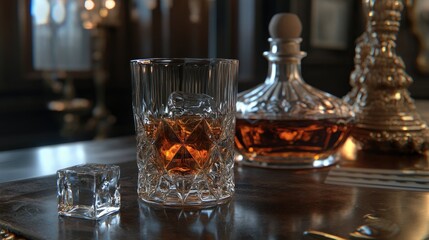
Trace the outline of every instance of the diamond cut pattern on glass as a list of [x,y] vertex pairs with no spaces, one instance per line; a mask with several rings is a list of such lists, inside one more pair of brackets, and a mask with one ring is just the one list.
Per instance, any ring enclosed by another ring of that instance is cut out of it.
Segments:
[[199,117],[187,117],[173,121],[169,119],[162,120],[158,129],[156,139],[154,143],[157,153],[163,160],[164,167],[169,174],[179,174],[183,175],[190,174],[197,174],[207,161],[209,156],[209,151],[213,143],[211,139],[207,135],[210,131],[209,127],[204,119]]
[[208,137],[210,136],[206,133],[210,133],[210,129],[206,122],[203,118],[199,123],[185,140],[185,144],[186,148],[198,165],[199,170],[204,166],[208,159],[210,149],[213,144],[212,140]]
[[184,116],[173,118],[165,118],[158,120],[157,130],[155,134],[142,141],[147,143],[139,145],[142,146],[141,152],[145,152],[144,158],[140,159],[139,168],[148,174],[146,176],[140,175],[139,182],[139,196],[157,202],[175,201],[184,204],[191,202],[195,204],[214,201],[230,196],[234,188],[232,168],[233,168],[233,142],[225,139],[234,139],[229,135],[234,134],[234,116],[217,119],[209,119],[198,116]]

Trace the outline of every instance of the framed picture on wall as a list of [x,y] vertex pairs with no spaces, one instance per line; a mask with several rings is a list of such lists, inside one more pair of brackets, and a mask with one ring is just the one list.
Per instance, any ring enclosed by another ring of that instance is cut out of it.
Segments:
[[317,48],[343,50],[348,48],[348,28],[350,24],[350,17],[352,13],[352,0],[312,0],[311,11],[310,43],[312,47]]

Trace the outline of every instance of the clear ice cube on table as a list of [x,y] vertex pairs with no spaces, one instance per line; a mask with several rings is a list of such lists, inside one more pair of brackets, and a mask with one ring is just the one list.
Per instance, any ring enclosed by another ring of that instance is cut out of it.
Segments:
[[215,99],[209,95],[198,93],[187,93],[179,91],[175,91],[169,95],[167,106],[170,117],[180,117],[192,115],[196,115],[203,118],[216,117],[217,109]]
[[120,170],[119,166],[104,164],[84,164],[62,169],[57,171],[57,189],[58,211],[59,215],[96,220],[120,210],[120,196],[119,187]]

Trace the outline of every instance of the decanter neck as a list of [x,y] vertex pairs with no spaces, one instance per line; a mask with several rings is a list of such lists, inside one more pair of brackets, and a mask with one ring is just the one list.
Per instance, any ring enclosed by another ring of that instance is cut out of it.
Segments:
[[267,83],[281,82],[288,81],[303,81],[301,74],[301,63],[300,59],[296,61],[283,61],[269,62],[268,68],[268,72],[267,77],[265,81]]
[[283,39],[269,38],[270,46],[270,51],[264,52],[264,55],[267,59],[269,63],[267,77],[265,83],[271,83],[281,81],[302,81],[301,70],[301,59],[306,56],[305,52],[300,51],[300,46],[301,38]]

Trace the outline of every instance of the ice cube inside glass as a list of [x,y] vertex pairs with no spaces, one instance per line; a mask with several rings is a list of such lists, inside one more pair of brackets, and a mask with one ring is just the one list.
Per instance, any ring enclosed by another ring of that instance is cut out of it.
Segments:
[[62,169],[57,171],[57,189],[58,211],[59,215],[73,217],[96,220],[120,210],[120,196],[119,187],[120,170],[119,166],[106,164],[84,164]]

